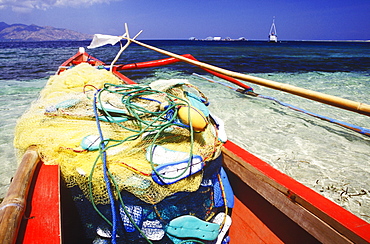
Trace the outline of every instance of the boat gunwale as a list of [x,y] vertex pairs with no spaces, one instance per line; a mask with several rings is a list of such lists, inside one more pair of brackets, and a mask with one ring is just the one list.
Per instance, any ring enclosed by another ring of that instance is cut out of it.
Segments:
[[[224,159],[224,166],[249,186],[250,180],[244,176],[243,171],[248,171],[254,176],[263,184],[268,184],[270,189],[272,188],[276,189],[275,193],[278,194],[279,192],[284,195],[286,199],[289,199],[290,207],[295,208],[293,205],[299,205],[309,213],[313,215],[322,222],[327,224],[336,232],[344,237],[343,242],[346,238],[356,243],[370,243],[370,224],[350,212],[342,207],[302,184],[263,161],[240,147],[231,141],[227,141],[223,146],[222,150],[223,154],[231,159],[232,163],[238,163],[234,165]],[[277,207],[280,203],[272,199],[268,199],[269,195],[263,197]],[[264,187],[258,186],[252,188],[262,194],[264,194]],[[309,226],[305,226],[305,223],[298,223],[309,232],[311,231]],[[285,213],[293,217],[294,213],[288,211]],[[286,206],[280,206],[280,210],[285,211]],[[319,221],[311,220],[315,223],[319,223]],[[319,233],[319,239],[322,235]]]

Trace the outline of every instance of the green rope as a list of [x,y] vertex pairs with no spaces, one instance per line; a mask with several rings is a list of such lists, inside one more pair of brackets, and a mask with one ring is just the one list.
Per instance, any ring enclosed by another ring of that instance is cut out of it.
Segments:
[[[174,125],[179,125],[173,122],[177,119],[177,106],[187,106],[190,114],[190,105],[188,101],[172,94],[161,91],[153,90],[148,87],[127,85],[116,85],[107,83],[98,95],[98,100],[104,113],[107,114],[111,122],[126,130],[138,133],[127,138],[119,144],[121,144],[126,141],[135,140],[146,132],[157,132],[154,137],[150,145],[153,146],[163,131],[167,128]],[[104,91],[117,94],[122,96],[121,101],[128,112],[129,119],[139,128],[138,130],[125,126],[121,123],[117,123],[114,119],[104,107],[101,96]],[[158,112],[152,112],[134,103],[133,100],[148,95],[153,95],[156,94],[164,94],[168,99],[169,104],[165,111]],[[194,131],[190,120],[189,131],[190,129],[190,156],[186,167],[179,175],[172,177],[167,177],[162,175],[156,170],[153,162],[152,161],[152,154],[150,154],[150,162],[153,172],[164,179],[175,179],[184,175],[191,166],[193,153]],[[163,116],[171,110],[175,110],[171,119],[166,121]],[[138,111],[143,114],[150,115],[151,120],[146,120],[142,119]],[[178,100],[182,102],[174,102]],[[113,87],[115,89],[109,89]]]
[[[127,137],[123,140],[105,139],[103,143],[107,143],[104,151],[99,145],[99,153],[93,165],[88,179],[89,193],[90,200],[96,212],[112,227],[112,224],[100,211],[97,207],[94,200],[92,185],[93,174],[96,168],[96,166],[103,153],[111,148],[122,144],[126,142],[136,140],[144,133],[148,132],[155,134],[149,146],[152,148],[162,133],[168,128],[172,126],[182,126],[176,123],[177,115],[177,106],[187,106],[190,114],[190,105],[188,101],[169,93],[153,90],[146,86],[132,85],[119,85],[106,83],[101,91],[98,92],[97,96],[97,100],[104,114],[108,117],[110,122],[124,129],[135,133],[135,134]],[[132,122],[135,127],[134,128],[126,126],[122,123],[117,122],[111,114],[106,109],[102,101],[102,96],[103,92],[107,92],[116,94],[122,96],[121,101],[128,113],[124,115]],[[160,111],[152,112],[141,106],[134,103],[135,99],[145,99],[144,96],[151,95],[157,95],[162,94],[166,97],[166,101],[168,104],[164,111]],[[152,154],[150,154],[150,164],[153,172],[162,178],[167,179],[174,179],[184,175],[191,165],[192,161],[194,141],[194,131],[190,120],[189,118],[190,124],[188,128],[190,131],[190,156],[186,167],[178,176],[172,177],[167,177],[160,175],[160,173],[156,171],[154,163],[152,161]],[[145,235],[130,215],[126,208],[120,192],[119,187],[114,177],[108,169],[108,175],[112,181],[120,202],[125,213],[128,217],[130,221],[146,240],[148,243],[152,243]],[[201,243],[200,241],[194,240],[182,241],[181,243],[185,243],[191,241]],[[172,117],[168,118],[167,113],[173,112]],[[145,120],[143,115],[149,118],[149,120]]]

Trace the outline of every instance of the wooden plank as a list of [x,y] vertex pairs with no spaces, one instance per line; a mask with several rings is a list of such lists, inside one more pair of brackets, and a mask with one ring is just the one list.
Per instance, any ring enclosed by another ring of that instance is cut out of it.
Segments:
[[[299,243],[320,244],[318,240],[287,216],[279,209],[272,204],[261,195],[235,175],[227,170],[230,182],[233,187],[234,194],[239,199],[242,204],[241,206],[248,209],[255,217],[253,218],[248,218],[248,224],[260,238],[267,241],[267,243],[274,242],[277,236],[283,243]],[[245,212],[239,209],[238,205],[236,205],[231,213],[240,212]],[[255,224],[259,222],[264,225]],[[234,228],[241,228],[238,226],[234,226]]]
[[[368,231],[369,224],[350,213],[336,204],[332,202],[310,189],[297,182],[291,178],[273,168],[266,163],[240,148],[231,142],[227,142],[223,148],[223,152],[226,156],[224,161],[228,169],[234,173],[245,182],[262,195],[283,212],[292,219],[322,242],[331,243],[336,239],[336,243],[368,243],[370,232],[364,232],[365,227]],[[309,205],[311,209],[315,209],[315,214],[307,210],[306,206],[299,203],[304,201],[305,205]],[[344,215],[348,220],[342,220]],[[317,213],[321,213],[321,215],[316,216]]]
[[26,217],[22,222],[19,235],[16,243],[28,244],[61,243],[61,222],[60,189],[60,173],[59,166],[55,165],[49,165],[41,164],[37,172],[29,198],[25,215]]
[[36,147],[32,146],[25,153],[21,162],[9,187],[9,189],[0,207],[0,243],[4,244],[13,243],[15,242],[21,221],[25,210],[27,197],[31,184],[34,173],[37,165],[40,160]]
[[252,243],[256,244],[260,243],[273,244],[279,244],[284,242],[277,236],[248,208],[235,196],[235,205],[233,209],[232,216],[232,224],[230,228],[230,233],[229,233],[231,237],[230,244],[235,244]]

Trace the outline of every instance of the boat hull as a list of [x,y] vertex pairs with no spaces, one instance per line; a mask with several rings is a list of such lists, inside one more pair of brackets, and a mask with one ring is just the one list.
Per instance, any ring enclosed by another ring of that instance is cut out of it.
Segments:
[[275,42],[276,44],[277,40],[277,36],[273,35],[270,35],[269,38],[269,42]]
[[[280,239],[281,243],[316,243],[314,242],[302,242],[302,239],[316,241],[320,243],[368,243],[370,239],[370,224],[359,218],[338,205],[277,170],[265,162],[254,156],[230,141],[227,141],[223,148],[223,165],[229,172],[230,180],[234,190],[235,196],[241,204],[236,204],[232,214],[238,215],[245,211],[249,212],[263,223],[268,230],[267,232],[273,239],[275,234]],[[266,232],[259,233],[263,228],[255,227],[255,224],[258,220],[247,223],[242,215],[240,223],[234,221],[234,226],[231,227],[231,234],[235,239],[240,240],[241,236],[235,236],[239,228],[253,229],[253,232],[263,240]],[[296,236],[291,229],[297,229]],[[236,221],[239,217],[231,215]]]

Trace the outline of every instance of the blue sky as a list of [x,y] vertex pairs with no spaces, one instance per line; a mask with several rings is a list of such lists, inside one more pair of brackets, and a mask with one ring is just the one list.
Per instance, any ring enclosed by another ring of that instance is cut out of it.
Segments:
[[10,24],[18,23],[65,28],[89,34],[99,33],[104,34],[121,35],[124,31],[124,23],[128,23],[131,35],[142,29],[144,31],[138,39],[186,39],[190,37],[205,38],[209,36],[216,36],[236,38],[243,37],[251,40],[266,39],[274,16],[279,40],[370,40],[370,0],[245,0],[107,0],[0,0],[0,20]]

